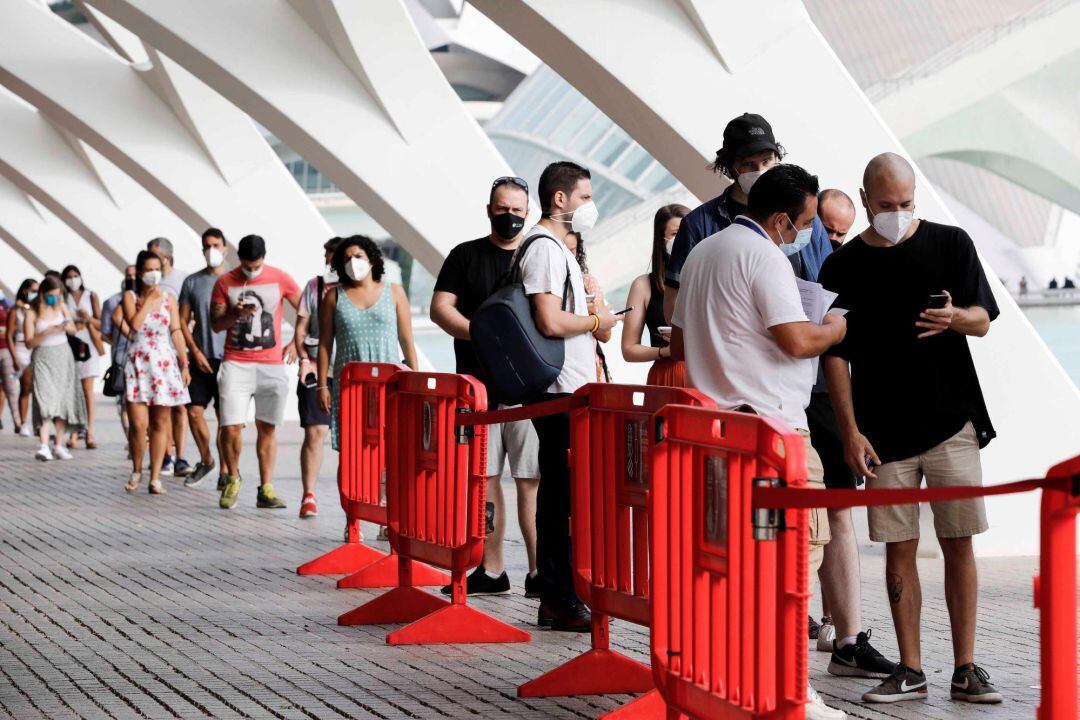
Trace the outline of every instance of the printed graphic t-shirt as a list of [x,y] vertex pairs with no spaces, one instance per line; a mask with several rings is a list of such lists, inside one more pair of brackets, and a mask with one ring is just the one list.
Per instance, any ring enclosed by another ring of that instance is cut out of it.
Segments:
[[261,272],[256,278],[249,280],[240,266],[221,276],[215,284],[211,299],[213,304],[223,304],[233,309],[239,304],[255,304],[257,309],[253,315],[238,320],[228,332],[223,361],[274,364],[282,364],[282,336],[281,331],[283,302],[287,297],[299,294],[300,288],[292,277],[278,268],[264,264]]

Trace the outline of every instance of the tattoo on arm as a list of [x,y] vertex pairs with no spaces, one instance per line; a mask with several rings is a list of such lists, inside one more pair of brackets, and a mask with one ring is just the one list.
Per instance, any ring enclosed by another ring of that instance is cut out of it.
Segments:
[[900,602],[903,590],[903,582],[901,576],[896,573],[887,573],[886,578],[887,592],[890,603],[895,605]]

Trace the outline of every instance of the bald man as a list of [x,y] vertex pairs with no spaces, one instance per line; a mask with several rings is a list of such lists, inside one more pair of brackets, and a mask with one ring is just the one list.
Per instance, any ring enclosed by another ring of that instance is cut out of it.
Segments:
[[[873,488],[917,488],[925,477],[928,487],[981,486],[980,451],[994,436],[966,338],[985,336],[999,311],[970,237],[962,229],[914,218],[915,174],[905,159],[889,152],[872,159],[865,170],[860,198],[871,226],[830,256],[819,275],[823,286],[839,294],[836,306],[847,309],[848,331],[844,341],[830,350],[824,368],[849,466]],[[919,505],[871,507],[868,511],[870,539],[886,543],[886,585],[901,658],[893,673],[862,697],[865,702],[891,702],[927,698],[928,686],[921,662],[920,633],[921,592],[916,557],[919,541]],[[944,556],[946,597],[954,650],[951,696],[954,700],[982,703],[1000,703],[1003,697],[990,683],[988,673],[974,662],[978,584],[971,537],[988,529],[982,498],[931,504],[936,534]]]
[[829,188],[821,191],[818,196],[818,216],[821,221],[828,236],[833,251],[838,250],[845,241],[848,233],[856,218],[856,211],[854,203],[848,195],[841,190]]

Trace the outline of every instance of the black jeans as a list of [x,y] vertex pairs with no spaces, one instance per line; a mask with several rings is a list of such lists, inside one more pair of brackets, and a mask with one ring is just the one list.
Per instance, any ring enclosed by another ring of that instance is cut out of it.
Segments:
[[[538,459],[540,479],[537,498],[536,524],[537,528],[537,564],[541,582],[541,601],[558,606],[565,606],[579,601],[573,587],[570,542],[570,513],[571,505],[569,455],[570,442],[570,420],[568,412],[532,419],[538,438]],[[564,394],[548,394],[539,399],[543,401],[564,397]]]

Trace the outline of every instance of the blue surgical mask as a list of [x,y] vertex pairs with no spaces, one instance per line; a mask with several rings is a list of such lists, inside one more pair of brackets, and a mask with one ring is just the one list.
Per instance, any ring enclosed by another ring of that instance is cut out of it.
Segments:
[[798,230],[793,243],[781,243],[779,247],[785,256],[791,256],[797,254],[810,242],[812,235],[812,227],[807,228],[800,230],[796,229],[789,217],[785,216],[792,228]]
[[56,305],[58,301],[58,296],[50,294],[45,296],[44,297],[45,303],[51,307]]

